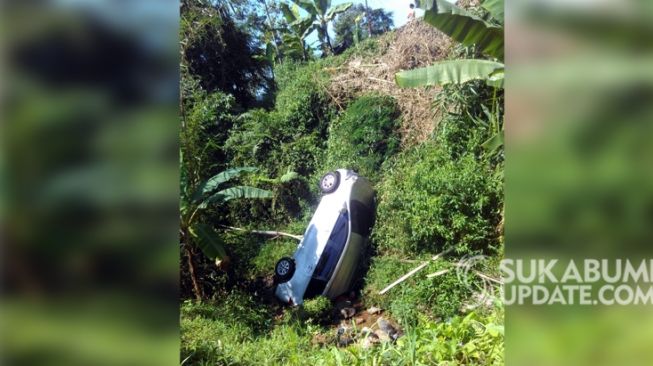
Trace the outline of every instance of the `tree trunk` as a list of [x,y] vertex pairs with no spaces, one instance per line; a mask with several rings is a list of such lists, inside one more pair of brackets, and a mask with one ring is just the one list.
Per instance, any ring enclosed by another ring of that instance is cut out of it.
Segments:
[[330,54],[333,55],[334,53],[334,51],[331,43],[330,38],[328,31],[328,23],[323,25],[323,29],[325,36],[326,41]]
[[185,252],[186,252],[190,275],[193,286],[194,293],[197,300],[200,301],[203,299],[204,295],[201,286],[200,286],[195,273],[195,269],[192,258],[192,251],[185,245]]

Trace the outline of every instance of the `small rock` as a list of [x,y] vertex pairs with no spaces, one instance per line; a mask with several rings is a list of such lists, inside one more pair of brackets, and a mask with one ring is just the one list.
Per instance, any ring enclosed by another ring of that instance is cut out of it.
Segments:
[[373,334],[373,330],[371,328],[367,327],[363,327],[361,330],[361,334],[365,335],[372,334]]
[[359,325],[363,323],[364,321],[364,319],[362,318],[356,318],[355,321],[356,324]]
[[341,326],[337,329],[337,336],[341,336],[346,333],[348,332],[349,328],[343,325],[339,325]]
[[374,333],[370,333],[370,334],[362,339],[361,343],[361,347],[365,349],[371,348],[372,347],[376,344],[380,343],[379,337]]
[[391,342],[392,340],[392,339],[386,332],[381,330],[378,330],[375,332],[374,333],[379,340],[379,341],[384,343]]
[[356,312],[354,308],[352,307],[345,307],[340,310],[340,312],[344,319],[348,319],[354,316]]
[[366,311],[370,314],[374,314],[382,312],[381,311],[381,309],[377,307],[373,307],[375,306],[371,307]]
[[380,317],[377,321],[377,323],[380,329],[381,330],[385,332],[389,335],[396,333],[397,331],[389,322],[384,319],[385,318]]
[[340,347],[345,347],[353,343],[354,341],[352,338],[345,336],[341,337],[339,337],[337,341],[337,345]]
[[377,321],[377,325],[378,323],[380,330],[377,332],[382,338],[381,333],[382,333],[386,336],[391,340],[394,341],[403,335],[402,334],[402,333],[391,324],[383,318],[379,318]]

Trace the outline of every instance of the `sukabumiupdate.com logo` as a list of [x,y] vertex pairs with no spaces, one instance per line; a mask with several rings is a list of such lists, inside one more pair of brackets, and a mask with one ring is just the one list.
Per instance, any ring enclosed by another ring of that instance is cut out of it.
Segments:
[[503,280],[502,297],[505,305],[653,305],[653,259],[633,261],[626,259],[584,259],[580,260],[540,259],[503,259],[499,265]]

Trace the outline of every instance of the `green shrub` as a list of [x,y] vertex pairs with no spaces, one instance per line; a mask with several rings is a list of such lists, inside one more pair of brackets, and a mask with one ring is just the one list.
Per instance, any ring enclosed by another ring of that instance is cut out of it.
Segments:
[[389,291],[383,295],[378,295],[378,292],[415,267],[420,263],[404,263],[399,258],[391,256],[381,256],[373,259],[371,267],[366,278],[365,299],[368,306],[379,306],[390,311],[393,317],[406,326],[413,325],[419,314],[432,317],[445,319],[458,314],[465,299],[470,295],[471,291],[466,285],[459,280],[455,270],[430,279],[425,275],[445,268],[449,269],[452,265],[442,261],[432,263],[420,272]]
[[318,323],[326,321],[331,312],[332,308],[332,304],[330,300],[323,296],[318,296],[317,298],[311,299],[306,300],[303,305],[303,312],[306,318],[311,320],[315,323]]
[[[322,83],[326,80],[318,65],[286,63],[278,66],[275,74],[278,86],[275,109],[271,111],[260,110],[252,110],[237,118],[226,145],[233,166],[255,166],[261,168],[261,174],[271,177],[278,177],[289,171],[297,172],[301,177],[313,176],[324,158],[326,147],[327,126],[335,111],[326,94]],[[253,204],[236,202],[230,205],[231,216],[236,223],[275,225],[285,224],[301,215],[303,201],[312,201],[314,197],[310,182],[304,178],[282,185],[275,190],[275,199],[270,202],[257,202]]]
[[191,364],[203,362],[225,364],[230,357],[226,353],[223,345],[227,342],[241,343],[260,334],[271,326],[271,315],[266,308],[259,304],[250,296],[241,292],[233,292],[219,302],[211,303],[200,303],[188,300],[181,305],[181,358],[189,357]]
[[256,255],[249,259],[249,264],[248,266],[255,276],[266,276],[274,273],[274,266],[279,259],[286,256],[292,256],[297,247],[298,241],[291,239],[277,239],[273,240],[268,240],[260,246],[260,249]]
[[397,130],[400,113],[396,102],[393,97],[377,95],[368,95],[356,99],[336,121],[329,127],[328,151],[324,170],[328,171],[340,168],[347,168],[355,170],[362,175],[374,180],[378,179],[380,169],[383,162],[398,151],[400,139]]
[[448,146],[440,141],[429,141],[399,156],[382,183],[378,187],[377,198],[379,202],[377,213],[377,223],[374,230],[373,236],[379,247],[390,252],[415,253],[435,253],[448,249],[453,249],[460,254],[482,251],[492,254],[498,245],[497,226],[499,222],[502,199],[500,182],[489,164],[472,153],[466,152],[456,158],[451,156]]

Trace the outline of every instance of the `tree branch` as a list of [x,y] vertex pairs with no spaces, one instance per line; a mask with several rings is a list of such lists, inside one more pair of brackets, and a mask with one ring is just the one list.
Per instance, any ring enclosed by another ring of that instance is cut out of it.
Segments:
[[249,233],[263,235],[276,237],[280,236],[284,236],[292,238],[301,241],[304,237],[300,235],[296,235],[278,231],[270,231],[254,230],[250,230],[236,227],[221,225],[223,227],[229,230],[236,231],[241,231]]

